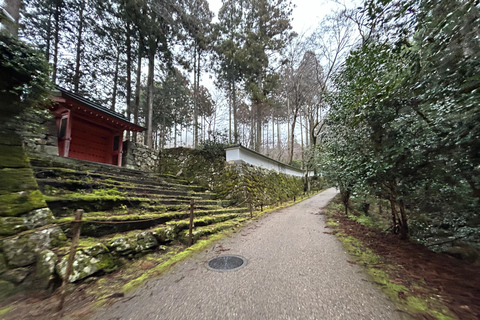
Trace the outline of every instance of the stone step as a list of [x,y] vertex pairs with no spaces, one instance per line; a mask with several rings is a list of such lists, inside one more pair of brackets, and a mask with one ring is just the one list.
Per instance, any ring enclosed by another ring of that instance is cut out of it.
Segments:
[[[178,190],[164,186],[154,187],[156,186],[143,185],[119,186],[115,184],[95,181],[89,182],[78,180],[59,180],[50,178],[48,179],[41,179],[37,180],[38,185],[43,194],[51,196],[69,193],[69,192],[81,190],[87,192],[96,189],[115,189],[119,192],[133,194],[145,194],[149,195],[154,194],[177,196],[187,196],[202,197],[204,194],[191,191]],[[211,194],[205,194],[205,199],[206,198],[211,198]]]
[[[240,226],[242,223],[248,219],[246,216],[241,216],[233,219],[229,219],[223,222],[201,226],[197,227],[192,233],[192,244],[193,244],[202,238],[225,230]],[[187,244],[189,236],[189,229],[184,229],[179,232],[177,237],[182,243]]]
[[61,168],[74,171],[83,172],[88,172],[89,174],[106,175],[121,177],[130,177],[126,180],[147,180],[151,179],[156,180],[161,180],[171,184],[185,185],[189,185],[188,182],[172,175],[141,171],[133,169],[83,160],[62,157],[42,154],[36,154],[34,153],[30,155],[30,161],[31,165],[39,170],[50,168]]
[[[152,228],[144,230],[136,230],[103,237],[94,239],[81,237],[75,256],[73,276],[69,278],[70,282],[78,281],[99,273],[106,273],[114,271],[118,268],[116,265],[119,261],[118,257],[130,258],[134,258],[156,250],[168,252],[168,245],[178,240],[186,243],[188,240],[188,229],[184,229],[175,231],[175,227],[164,225],[159,225]],[[248,218],[242,217],[237,217],[233,215],[227,215],[215,220],[204,220],[205,225],[197,226],[192,233],[193,244],[200,239],[219,232],[237,227]],[[65,268],[68,257],[68,246],[55,250],[60,259],[58,266],[59,273],[64,276]]]
[[[59,197],[45,196],[47,204],[55,216],[59,217],[71,215],[76,209],[82,209],[87,212],[115,210],[124,210],[128,208],[135,209],[154,205],[173,206],[177,205],[182,206],[186,206],[190,204],[190,198],[183,199],[174,197],[129,197],[119,194],[100,194],[90,193],[82,194],[74,193]],[[196,205],[205,205],[216,206],[221,204],[221,201],[213,200],[195,199]]]
[[187,185],[180,183],[168,182],[157,176],[153,176],[147,172],[145,176],[127,176],[97,173],[86,171],[75,170],[67,168],[51,167],[37,167],[33,167],[36,179],[40,181],[45,180],[63,180],[71,182],[76,181],[81,181],[87,184],[104,184],[113,187],[126,187],[130,186],[153,187],[159,187],[165,189],[172,189],[185,191],[204,192],[205,188],[193,185]]
[[[84,213],[82,228],[82,235],[90,237],[99,237],[120,232],[125,232],[135,230],[141,230],[154,227],[158,225],[172,223],[176,220],[189,221],[189,211],[180,211],[176,212],[150,213],[141,215],[136,213],[132,214],[116,215],[111,215],[107,213],[101,212]],[[214,222],[217,216],[224,216],[228,215],[235,216],[247,213],[248,208],[228,208],[230,209],[206,210],[201,210],[195,211],[195,221],[205,221],[199,224],[204,225],[206,220]],[[69,228],[68,222],[75,219],[71,216],[57,219],[57,223],[61,225],[64,230]],[[177,231],[181,230],[177,228]]]
[[[222,214],[211,216],[206,216],[194,219],[194,226],[197,227],[206,226],[212,224],[229,220],[238,217],[238,214],[233,214]],[[175,233],[179,233],[181,231],[189,228],[189,219],[179,220],[166,222],[167,227],[172,227]]]

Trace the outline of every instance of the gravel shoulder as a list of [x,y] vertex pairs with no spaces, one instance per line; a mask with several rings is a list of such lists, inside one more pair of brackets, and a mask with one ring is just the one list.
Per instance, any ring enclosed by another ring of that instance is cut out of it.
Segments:
[[[324,216],[316,214],[338,193],[332,188],[290,207],[276,211],[250,224],[232,236],[219,242],[211,248],[175,266],[162,277],[151,280],[112,306],[97,313],[92,319],[250,319],[382,319],[403,319],[390,301],[372,284],[359,266],[346,262],[351,259],[335,236],[326,233]],[[209,270],[206,266],[207,260],[224,255],[241,255],[249,261],[244,268],[230,272],[218,272]]]

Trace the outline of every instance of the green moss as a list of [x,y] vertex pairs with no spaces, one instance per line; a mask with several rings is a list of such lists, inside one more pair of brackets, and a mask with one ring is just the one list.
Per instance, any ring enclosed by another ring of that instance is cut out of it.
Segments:
[[118,260],[114,258],[111,254],[107,253],[109,254],[102,254],[96,257],[101,259],[100,260],[96,265],[99,270],[103,270],[108,273],[118,269]]
[[1,144],[0,147],[0,168],[27,168],[30,166],[25,152],[22,146],[17,146],[5,145]]
[[13,235],[26,230],[29,229],[25,226],[23,218],[17,217],[0,217],[0,235],[3,236],[8,236]]
[[6,306],[2,308],[0,308],[0,318],[6,315],[15,309],[14,306],[8,305],[10,306]]
[[45,202],[43,194],[38,190],[28,191],[0,195],[0,215],[5,216],[18,216],[20,215],[36,209],[44,208],[47,206]]
[[35,179],[34,180],[33,172],[31,168],[4,168],[0,170],[0,195],[8,194],[10,193],[22,191],[35,190],[39,188]]
[[217,234],[212,236],[206,240],[201,240],[192,246],[181,252],[176,254],[166,261],[160,264],[154,268],[144,273],[139,277],[133,280],[126,284],[122,287],[121,291],[125,293],[129,292],[137,288],[141,285],[147,280],[152,277],[160,276],[171,268],[175,264],[186,259],[196,253],[204,250],[210,246],[214,243],[226,237],[228,234]]
[[358,215],[359,216],[349,214],[348,218],[368,227],[372,228],[376,228],[376,225],[373,220],[369,217],[362,214]]
[[328,217],[327,224],[332,227],[339,226],[339,223],[334,220],[335,219],[329,218]]
[[17,291],[14,284],[10,282],[4,280],[0,280],[0,289],[1,287],[0,294],[0,302],[6,298],[12,295]]
[[79,240],[78,244],[78,248],[80,248],[85,247],[85,248],[89,247],[93,247],[97,245],[99,245],[99,243],[98,239],[95,239],[90,237],[88,238],[84,238]]
[[[398,308],[412,314],[427,314],[431,317],[441,320],[450,320],[457,319],[453,313],[446,307],[434,296],[416,296],[406,286],[395,283],[386,272],[376,267],[384,263],[383,259],[365,246],[361,241],[351,236],[347,236],[340,228],[334,228],[335,234],[341,242],[343,246],[350,255],[354,257],[358,264],[363,265],[372,282],[379,286],[384,293],[389,296],[392,301],[396,304]],[[340,225],[333,221],[331,209],[335,207],[331,203],[326,210],[326,214],[328,218],[328,225],[332,227]],[[399,297],[406,297],[404,299]]]

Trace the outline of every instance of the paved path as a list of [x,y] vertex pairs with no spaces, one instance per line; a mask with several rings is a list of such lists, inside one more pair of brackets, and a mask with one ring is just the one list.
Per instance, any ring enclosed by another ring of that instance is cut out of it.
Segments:
[[[336,191],[332,188],[293,206],[275,212],[251,224],[230,238],[221,241],[210,249],[197,255],[174,267],[162,277],[151,280],[127,297],[96,315],[94,319],[140,319],[144,320],[163,319],[244,319],[248,320],[263,319],[279,320],[284,319],[356,319],[401,319],[382,293],[369,282],[360,267],[346,262],[351,259],[335,236],[326,234],[324,216],[314,215],[334,197]],[[248,259],[248,265],[236,271],[218,272],[208,270],[204,265],[208,259],[227,254],[240,255]]]

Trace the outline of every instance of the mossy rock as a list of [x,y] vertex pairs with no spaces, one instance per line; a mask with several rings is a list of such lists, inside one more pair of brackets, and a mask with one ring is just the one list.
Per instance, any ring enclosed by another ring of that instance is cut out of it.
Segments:
[[159,243],[166,243],[175,240],[175,233],[173,228],[169,227],[162,227],[154,229],[153,234],[156,238]]
[[25,191],[1,195],[0,196],[0,216],[19,216],[26,213],[36,209],[46,208],[47,207],[46,203],[42,194],[38,189],[33,191]]
[[129,237],[116,237],[108,243],[108,248],[113,252],[117,253],[121,255],[127,255],[131,253],[134,249],[136,245],[135,240]]
[[152,231],[146,231],[136,234],[136,237],[135,235],[137,246],[136,244],[135,251],[140,252],[151,249],[158,246],[158,242],[155,237]]
[[108,253],[110,252],[108,248],[103,243],[91,241],[92,240],[86,240],[88,241],[82,240],[84,241],[80,241],[78,250],[76,251],[80,251],[84,253],[89,256],[96,257],[102,254]]
[[27,156],[22,146],[8,145],[0,144],[0,168],[26,168],[30,167]]
[[33,210],[22,216],[23,221],[24,219],[24,224],[26,225],[28,229],[33,229],[44,226],[53,222],[54,218],[52,213],[49,208],[43,208],[39,209]]
[[43,250],[38,254],[37,258],[35,278],[36,278],[38,286],[42,289],[47,289],[50,283],[55,277],[55,266],[58,261],[58,257],[53,251],[49,250]]
[[4,145],[9,146],[22,146],[23,144],[22,140],[19,136],[15,134],[11,134],[11,132],[5,133],[7,132],[0,132],[0,147],[1,149]]
[[20,217],[0,217],[0,235],[3,236],[8,236],[17,234],[28,229],[24,222],[24,219]]
[[0,170],[0,195],[7,194],[14,192],[24,191],[31,190],[37,190],[38,186],[36,181],[33,175],[33,170],[30,168],[4,168]]
[[8,281],[2,280],[0,280],[0,289],[1,287],[0,294],[0,301],[4,300],[6,298],[12,295],[16,292],[14,284]]
[[10,269],[1,276],[3,280],[8,281],[15,284],[19,284],[23,282],[26,278],[32,271],[32,269],[27,267],[24,267],[20,268]]
[[[117,267],[117,262],[110,252],[101,253],[94,256],[92,256],[86,253],[90,251],[84,247],[76,252],[73,266],[73,270],[67,282],[75,282],[86,278],[100,272],[109,272],[114,271]],[[56,266],[57,273],[63,278],[65,277],[66,268],[68,259],[68,255],[65,255]]]
[[116,237],[109,242],[108,246],[112,252],[115,252],[121,255],[128,255],[132,253],[140,253],[154,248],[158,246],[158,242],[156,238],[156,234],[151,231],[143,231],[145,232],[140,232],[133,235]]
[[167,226],[173,228],[173,232],[176,234],[177,234],[181,231],[189,228],[189,222],[183,221],[169,221],[168,223],[167,221]]
[[36,231],[27,232],[16,237],[3,240],[1,246],[8,265],[12,267],[23,267],[35,263],[36,259],[37,253],[47,249],[49,249],[60,243],[65,237],[59,226],[54,226],[50,228]]
[[8,270],[8,268],[3,254],[0,253],[0,275]]

